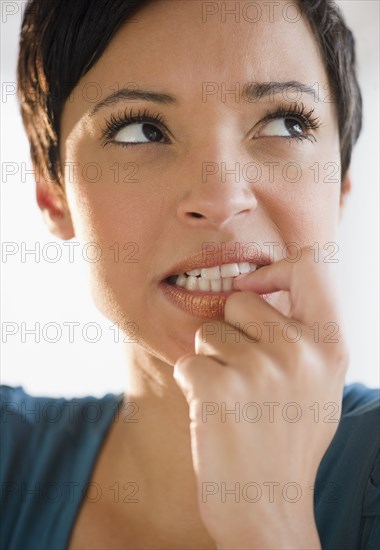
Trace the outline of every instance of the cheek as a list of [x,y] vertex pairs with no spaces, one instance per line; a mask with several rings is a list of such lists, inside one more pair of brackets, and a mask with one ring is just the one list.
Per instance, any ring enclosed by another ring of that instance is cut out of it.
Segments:
[[92,146],[90,142],[82,138],[70,148],[71,155],[65,163],[65,183],[67,196],[77,236],[80,240],[89,241],[94,241],[100,244],[111,245],[116,241],[122,246],[128,241],[143,241],[150,236],[154,237],[156,226],[156,217],[159,211],[153,185],[147,185],[146,175],[141,173],[139,166],[136,162],[125,160],[122,154],[115,156],[98,147]]
[[[153,266],[159,265],[156,257],[159,253],[157,242],[165,228],[164,218],[166,211],[157,186],[153,186],[140,175],[133,163],[125,163],[108,159],[103,161],[88,147],[78,147],[75,154],[66,163],[65,183],[67,196],[77,239],[84,245],[92,244],[88,249],[92,256],[96,256],[98,261],[87,261],[86,266],[89,272],[93,297],[98,308],[108,318],[120,322],[120,304],[123,303],[123,313],[130,313],[134,320],[139,315],[138,310],[144,308],[143,282],[155,275]],[[169,235],[163,235],[162,239],[167,239]]]
[[285,228],[287,223],[292,229],[292,233],[302,246],[316,240],[324,240],[328,241],[335,237],[338,222],[340,187],[340,183],[328,183],[321,181],[315,181],[312,174],[304,174],[297,183],[285,182],[285,192],[278,197],[272,197],[273,205],[270,213],[280,226]]
[[293,241],[301,245],[313,243],[318,240],[328,242],[335,238],[337,228],[339,220],[339,204],[341,183],[339,143],[334,140],[327,140],[322,144],[309,144],[292,146],[284,145],[268,147],[260,151],[259,157],[263,176],[260,183],[256,187],[256,194],[259,201],[265,208],[266,212],[272,223],[280,232],[285,242]]

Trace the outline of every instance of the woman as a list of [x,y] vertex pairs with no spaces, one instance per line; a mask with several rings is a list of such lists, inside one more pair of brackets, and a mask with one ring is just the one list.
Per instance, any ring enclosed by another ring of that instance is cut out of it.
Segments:
[[[55,400],[28,396],[22,389],[3,386],[4,418],[4,548],[374,548],[379,540],[379,448],[377,392],[359,384],[343,386],[349,358],[340,320],[334,277],[336,231],[350,186],[349,166],[352,148],[361,130],[361,97],[356,78],[354,42],[335,5],[328,0],[271,3],[244,1],[230,6],[225,2],[109,0],[57,2],[29,1],[22,26],[18,71],[21,107],[36,172],[37,200],[51,233],[65,240],[75,237],[99,250],[99,261],[89,263],[93,296],[99,311],[123,328],[129,384],[123,395],[108,394],[102,399]],[[32,420],[24,413],[39,408]]]

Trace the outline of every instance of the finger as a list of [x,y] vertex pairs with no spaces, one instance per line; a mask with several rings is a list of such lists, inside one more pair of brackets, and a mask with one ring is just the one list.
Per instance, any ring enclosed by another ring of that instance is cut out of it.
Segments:
[[323,323],[336,322],[339,317],[337,305],[337,294],[336,283],[332,271],[333,264],[326,263],[323,256],[319,261],[315,263],[314,251],[307,247],[302,249],[301,258],[296,262],[291,262],[287,260],[282,260],[269,265],[234,280],[234,288],[240,290],[250,290],[260,294],[268,294],[282,290],[289,291],[291,304],[290,316],[295,319],[307,325],[317,322]]
[[196,353],[204,353],[208,350],[207,343],[215,344],[219,342],[222,344],[231,345],[238,344],[242,342],[253,343],[258,343],[273,342],[274,336],[279,326],[281,331],[285,324],[289,324],[289,318],[285,316],[261,297],[255,293],[247,291],[243,291],[232,294],[226,300],[224,311],[225,321],[216,320],[212,320],[204,322],[195,334],[195,347]]
[[225,366],[229,365],[230,360],[235,360],[237,356],[243,355],[247,344],[257,344],[257,342],[241,331],[237,328],[223,321],[216,320],[212,321],[204,322],[195,334],[195,350],[198,355],[207,355]]
[[227,298],[225,306],[225,321],[209,321],[202,324],[195,334],[195,345],[196,353],[208,355],[218,360],[226,361],[229,366],[243,365],[244,358],[248,358],[251,368],[260,363],[264,355],[277,359],[281,364],[294,354],[294,343],[299,341],[306,333],[302,324],[285,316],[259,296],[252,292],[244,291],[233,294]]
[[288,347],[297,342],[303,337],[307,335],[309,331],[299,321],[292,319],[284,315],[268,302],[254,292],[242,291],[231,295],[227,298],[224,310],[225,320],[228,324],[239,328],[242,333],[258,343],[262,351],[272,356],[285,359],[293,351]]

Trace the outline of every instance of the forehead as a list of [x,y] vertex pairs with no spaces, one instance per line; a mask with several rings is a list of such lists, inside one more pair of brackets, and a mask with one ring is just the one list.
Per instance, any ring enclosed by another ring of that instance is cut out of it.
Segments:
[[[296,2],[280,1],[275,2],[242,0],[238,2],[230,2],[195,0],[152,0],[121,26],[98,61],[77,86],[97,86],[97,101],[105,98],[118,87],[133,85],[152,91],[169,92],[177,97],[180,102],[190,99],[199,99],[205,83],[225,84],[226,89],[241,84],[241,89],[246,82],[299,81],[311,87],[317,83],[321,86],[327,86],[327,77],[317,44],[308,23],[302,16]],[[71,121],[80,119],[91,107],[82,92],[69,107]]]
[[110,77],[128,76],[128,71],[149,79],[145,69],[154,70],[156,77],[170,69],[171,77],[180,83],[193,78],[197,81],[215,77],[236,80],[243,78],[250,80],[286,77],[293,71],[312,78],[316,68],[309,65],[322,64],[314,37],[295,2],[261,2],[245,0],[238,2],[206,2],[202,0],[154,0],[135,15],[132,21],[127,21],[117,33],[100,60],[98,70]]

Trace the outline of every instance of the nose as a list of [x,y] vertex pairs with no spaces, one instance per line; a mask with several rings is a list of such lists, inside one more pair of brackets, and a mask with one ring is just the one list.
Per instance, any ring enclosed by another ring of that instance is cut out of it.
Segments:
[[231,223],[235,218],[250,215],[257,207],[257,201],[252,186],[245,175],[245,169],[248,161],[252,162],[251,158],[247,160],[246,156],[238,153],[235,148],[229,147],[224,143],[222,148],[217,146],[204,148],[200,148],[201,154],[190,155],[182,171],[181,188],[184,192],[178,205],[177,214],[179,219],[186,224],[196,227],[219,229]]

